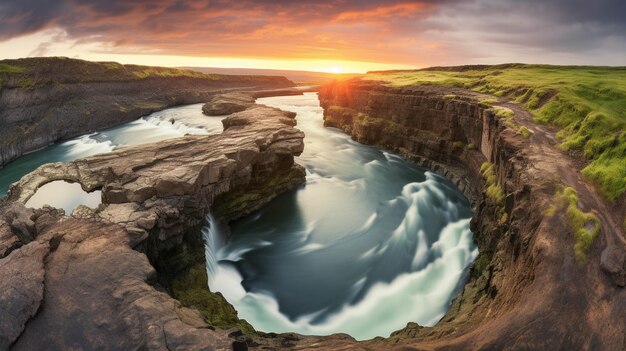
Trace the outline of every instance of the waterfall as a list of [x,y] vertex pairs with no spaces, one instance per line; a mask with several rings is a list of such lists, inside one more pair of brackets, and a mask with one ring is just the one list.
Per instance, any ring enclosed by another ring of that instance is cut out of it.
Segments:
[[202,234],[205,245],[206,266],[209,286],[214,286],[215,279],[218,273],[218,265],[220,258],[220,250],[224,244],[224,224],[219,222],[210,212],[206,217],[207,225],[202,230]]

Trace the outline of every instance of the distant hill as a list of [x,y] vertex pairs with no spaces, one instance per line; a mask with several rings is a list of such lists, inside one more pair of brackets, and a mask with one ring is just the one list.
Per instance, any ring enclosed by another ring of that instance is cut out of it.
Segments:
[[179,67],[183,69],[191,70],[207,74],[247,75],[283,76],[292,81],[299,83],[325,83],[339,78],[343,79],[362,75],[361,74],[351,73],[339,74],[309,71],[289,70],[260,69],[244,68],[228,68],[206,67]]
[[196,71],[164,67],[133,65],[125,65],[114,62],[97,62],[59,57],[37,57],[33,58],[0,60],[0,88],[34,88],[50,84],[91,83],[116,82],[137,82],[149,79],[160,79],[164,81],[170,78],[191,79],[196,82],[203,82],[212,88],[218,88],[221,84],[225,87],[240,86],[259,86],[281,88],[290,87],[295,84],[283,77],[269,77],[265,75],[234,75],[206,74]]

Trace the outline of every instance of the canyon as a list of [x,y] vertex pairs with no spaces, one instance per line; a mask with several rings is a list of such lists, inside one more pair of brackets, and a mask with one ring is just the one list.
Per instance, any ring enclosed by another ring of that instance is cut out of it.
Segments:
[[[254,98],[267,95],[267,88],[284,88],[290,84],[280,79],[260,89],[248,85],[245,92],[205,90],[180,79],[180,99],[167,99],[155,107],[131,109],[134,113],[116,111],[110,121],[22,144],[17,141],[3,149],[3,163],[38,145],[141,116],[147,111],[186,102],[209,101],[202,110],[230,115],[223,120],[224,132],[218,135],[185,137],[116,150],[67,163],[48,164],[23,177],[0,202],[0,307],[3,318],[0,322],[0,349],[20,350],[50,348],[189,350],[194,349],[343,349],[366,350],[391,349],[599,349],[620,350],[626,348],[626,321],[622,315],[626,305],[626,255],[621,231],[614,217],[622,208],[602,210],[605,205],[580,178],[559,176],[574,167],[535,126],[527,138],[480,101],[491,96],[458,88],[429,86],[398,88],[359,79],[329,83],[318,90],[326,126],[342,129],[358,142],[380,146],[449,178],[471,200],[473,215],[471,225],[480,253],[471,269],[469,281],[438,325],[426,328],[413,323],[387,337],[358,342],[348,335],[312,336],[260,333],[238,319],[232,307],[219,295],[184,281],[186,276],[202,283],[204,262],[199,233],[209,209],[225,223],[260,208],[277,195],[304,183],[305,171],[293,159],[303,151],[303,133],[296,128],[296,114],[256,104]],[[79,183],[85,191],[102,190],[102,205],[95,209],[80,207],[70,214],[52,208],[30,209],[22,205],[44,184],[57,180]],[[584,263],[575,256],[575,241],[567,214],[557,200],[564,187],[573,187],[580,195],[582,211],[596,209],[602,228],[586,252]],[[130,94],[118,85],[92,83],[104,97],[102,114],[112,112],[110,97]],[[39,105],[38,92],[33,103],[27,91],[7,93],[3,88],[2,97],[20,94],[23,114]],[[162,95],[134,86],[144,94],[140,104]],[[526,112],[503,100],[523,123]]]

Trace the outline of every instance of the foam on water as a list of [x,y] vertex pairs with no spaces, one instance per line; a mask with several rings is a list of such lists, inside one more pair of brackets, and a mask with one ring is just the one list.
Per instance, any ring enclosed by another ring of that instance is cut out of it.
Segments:
[[231,224],[231,235],[227,241],[212,218],[203,233],[206,243],[209,284],[212,291],[220,291],[237,310],[240,316],[259,330],[267,332],[296,332],[306,334],[348,333],[358,339],[386,336],[412,321],[427,326],[435,324],[445,313],[464,282],[468,267],[478,254],[469,227],[471,213],[467,200],[447,180],[436,174],[410,164],[398,156],[356,143],[342,133],[322,126],[322,112],[315,94],[261,99],[260,103],[296,112],[299,126],[305,133],[305,150],[298,160],[307,170],[307,182],[303,188],[280,196],[261,210]]
[[0,170],[0,197],[5,194],[10,184],[16,181],[42,164],[53,162],[68,162],[80,158],[112,151],[117,147],[149,143],[183,136],[187,134],[202,135],[222,133],[223,127],[221,121],[224,117],[208,117],[203,115],[201,110],[202,104],[194,104],[167,109],[119,126],[94,133],[87,134],[61,143],[56,144],[23,156],[8,164]]

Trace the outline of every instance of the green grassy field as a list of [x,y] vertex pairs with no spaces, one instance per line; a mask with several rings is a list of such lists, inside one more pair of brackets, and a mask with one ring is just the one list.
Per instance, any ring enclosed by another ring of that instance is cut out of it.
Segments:
[[438,67],[414,71],[369,72],[363,79],[384,81],[393,86],[403,86],[431,84],[466,88],[500,97],[509,98],[526,107],[534,116],[537,122],[559,126],[558,136],[562,149],[580,151],[588,163],[582,171],[585,176],[596,184],[604,196],[610,200],[617,200],[626,190],[626,67],[560,66],[512,64],[488,66]]

